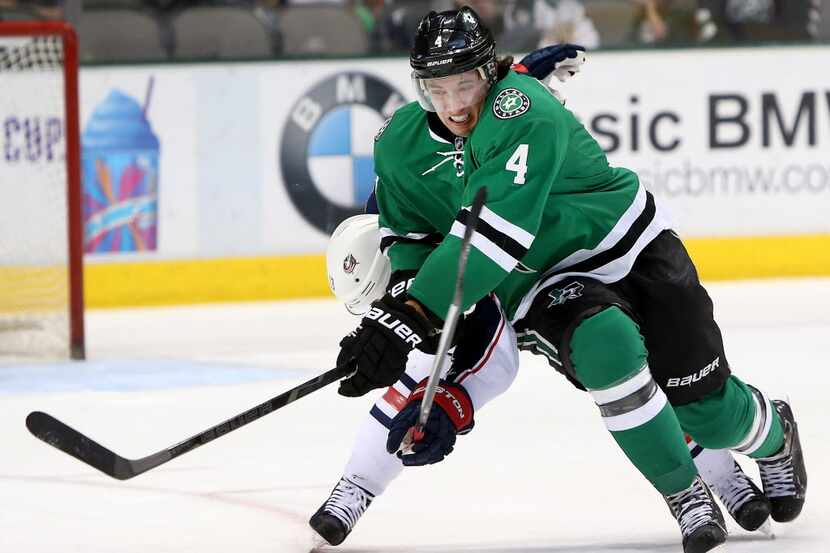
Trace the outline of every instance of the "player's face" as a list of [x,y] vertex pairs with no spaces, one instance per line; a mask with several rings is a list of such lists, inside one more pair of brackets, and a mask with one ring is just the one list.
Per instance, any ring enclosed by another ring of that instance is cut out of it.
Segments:
[[469,136],[479,119],[481,108],[488,91],[488,84],[475,69],[461,74],[437,79],[430,79],[425,82],[426,90],[438,116],[444,125],[456,136]]

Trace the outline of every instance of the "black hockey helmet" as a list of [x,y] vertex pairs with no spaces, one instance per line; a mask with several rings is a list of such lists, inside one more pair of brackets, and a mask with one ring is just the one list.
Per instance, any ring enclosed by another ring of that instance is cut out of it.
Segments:
[[457,10],[444,11],[439,13],[432,11],[421,20],[418,26],[413,47],[410,54],[410,64],[413,70],[413,78],[424,79],[439,78],[462,73],[478,68],[482,68],[484,78],[491,83],[496,82],[495,42],[492,35],[473,9],[465,6]]

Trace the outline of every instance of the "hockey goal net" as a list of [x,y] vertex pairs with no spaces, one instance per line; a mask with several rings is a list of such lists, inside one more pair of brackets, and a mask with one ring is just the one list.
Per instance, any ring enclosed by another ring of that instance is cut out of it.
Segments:
[[81,217],[77,39],[72,27],[62,22],[0,22],[0,361],[10,359],[84,357],[82,278],[82,228]]

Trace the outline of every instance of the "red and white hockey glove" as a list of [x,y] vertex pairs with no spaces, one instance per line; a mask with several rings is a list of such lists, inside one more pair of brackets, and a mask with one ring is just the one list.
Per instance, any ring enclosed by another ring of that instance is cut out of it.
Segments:
[[[474,425],[474,408],[469,395],[462,386],[443,381],[439,382],[427,422],[423,430],[423,435],[413,439],[414,428],[418,419],[427,381],[425,378],[416,387],[410,395],[405,405],[392,421],[386,446],[389,453],[396,453],[405,466],[419,466],[440,462],[453,451],[457,435],[462,435],[471,431]],[[400,451],[403,443],[405,451]]]

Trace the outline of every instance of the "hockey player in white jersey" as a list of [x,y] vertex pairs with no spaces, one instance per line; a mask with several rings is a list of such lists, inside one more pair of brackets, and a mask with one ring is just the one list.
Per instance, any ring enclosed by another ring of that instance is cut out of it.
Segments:
[[[369,415],[359,429],[352,452],[341,477],[328,498],[310,520],[311,527],[330,545],[341,544],[371,503],[403,469],[402,460],[385,450],[390,423],[417,382],[427,375],[432,365],[432,357],[415,350],[410,356],[405,374],[372,407]],[[327,271],[331,290],[353,315],[361,314],[388,289],[401,294],[405,289],[407,278],[394,279],[390,288],[391,269],[389,261],[381,252],[377,215],[367,214],[352,217],[341,223],[332,235],[327,252]],[[453,367],[476,404],[476,409],[507,389],[516,375],[518,362],[514,331],[495,302],[485,301],[468,317],[456,347]],[[760,528],[770,516],[770,502],[735,461],[728,450],[706,450],[687,438],[696,465],[701,475],[740,526],[750,531]]]
[[[407,398],[419,382],[429,375],[433,356],[414,351],[409,357],[405,373],[371,408],[369,416],[359,429],[355,444],[342,476],[330,496],[310,520],[311,527],[332,546],[342,542],[371,503],[404,468],[401,460],[385,450],[391,421],[404,406]],[[488,297],[478,303],[472,313],[468,313],[459,331],[450,369],[451,379],[463,388],[477,410],[510,387],[518,369],[518,352],[515,333],[494,297]],[[403,294],[411,275],[391,273],[389,260],[381,253],[377,215],[359,215],[342,222],[332,235],[327,254],[327,267],[329,283],[333,291],[351,313],[358,315],[367,311],[371,303],[386,293]]]

